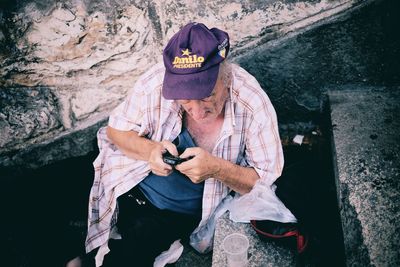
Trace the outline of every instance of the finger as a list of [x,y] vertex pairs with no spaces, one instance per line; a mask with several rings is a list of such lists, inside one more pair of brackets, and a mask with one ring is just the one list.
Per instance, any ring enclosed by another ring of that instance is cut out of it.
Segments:
[[163,140],[165,141],[162,141],[163,146],[167,149],[169,153],[175,156],[178,156],[178,152],[176,146],[171,142],[167,140]]
[[153,171],[152,170],[153,174],[160,176],[164,176],[164,177],[169,175],[170,173],[171,172],[161,171]]
[[169,168],[154,169],[151,171],[155,174],[161,176],[167,176],[173,171],[172,167],[168,165],[167,167]]
[[[192,158],[190,158],[190,159],[179,164],[175,166],[175,169],[186,175],[188,175],[190,171],[194,168],[195,168],[196,164],[193,160],[192,162]],[[191,157],[193,156],[189,156]]]
[[176,171],[177,170],[183,174],[185,174],[186,176],[185,170],[187,169],[186,166],[183,166],[181,165],[185,163],[182,163],[175,166]]
[[192,147],[190,148],[186,148],[185,151],[178,157],[184,158],[193,157],[197,156],[200,152],[200,148],[196,147]]
[[172,171],[173,169],[174,168],[170,165],[164,162],[162,158],[160,157],[161,158],[157,160],[157,164],[158,164],[160,170]]
[[162,172],[163,170],[172,171],[173,169],[171,165],[165,163],[162,158],[162,157],[161,153],[160,156],[156,157],[152,163],[150,165],[150,169],[151,167],[152,171]]

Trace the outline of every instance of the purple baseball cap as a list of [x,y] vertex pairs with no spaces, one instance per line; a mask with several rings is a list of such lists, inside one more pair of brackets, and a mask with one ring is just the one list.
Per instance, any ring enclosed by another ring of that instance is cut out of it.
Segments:
[[202,99],[210,96],[216,83],[219,70],[219,64],[225,59],[228,54],[230,45],[229,42],[229,34],[216,28],[208,29],[204,24],[193,22],[186,25],[171,38],[163,52],[163,59],[166,70],[164,78],[162,92],[165,99]]

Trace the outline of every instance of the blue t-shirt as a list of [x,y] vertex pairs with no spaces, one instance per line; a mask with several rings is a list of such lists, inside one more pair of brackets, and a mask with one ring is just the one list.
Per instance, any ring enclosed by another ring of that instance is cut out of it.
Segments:
[[[165,209],[177,212],[197,215],[201,214],[203,192],[204,182],[197,184],[193,183],[187,176],[174,169],[172,173],[168,176],[160,176],[150,173],[143,181],[139,183],[139,187],[147,198],[152,204],[160,209]],[[173,143],[177,146],[178,153],[180,154],[187,148],[196,146],[187,129],[183,129],[183,130]]]

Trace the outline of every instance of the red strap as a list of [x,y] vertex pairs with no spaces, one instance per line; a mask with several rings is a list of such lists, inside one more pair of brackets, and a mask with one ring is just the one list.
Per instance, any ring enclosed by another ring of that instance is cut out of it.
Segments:
[[299,233],[297,237],[297,247],[298,253],[302,253],[305,249],[307,247],[308,239],[303,235]]

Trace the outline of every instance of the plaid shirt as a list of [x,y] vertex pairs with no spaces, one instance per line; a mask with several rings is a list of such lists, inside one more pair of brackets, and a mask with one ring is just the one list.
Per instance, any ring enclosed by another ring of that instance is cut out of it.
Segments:
[[[230,92],[230,96],[226,102],[224,122],[212,154],[241,166],[251,167],[255,169],[260,178],[271,184],[280,176],[283,165],[283,156],[277,123],[276,113],[268,97],[259,85],[255,78],[237,65],[233,65],[232,70],[233,77]],[[99,246],[106,245],[117,217],[116,204],[117,197],[130,190],[149,174],[150,168],[148,162],[128,158],[106,137],[105,128],[101,128],[97,134],[100,153],[94,162],[95,172],[94,183],[91,190],[89,205],[88,232],[86,240],[86,248],[88,252]],[[150,139],[158,141],[166,139],[172,141],[179,135],[182,127],[183,110],[176,101],[164,99],[161,94],[164,72],[164,67],[161,62],[153,67],[139,78],[126,100],[119,105],[112,113],[109,119],[109,126],[119,130],[126,131],[132,130]],[[205,181],[202,205],[202,219],[199,226],[203,225],[223,198],[229,193],[229,188],[216,179],[211,177]]]

